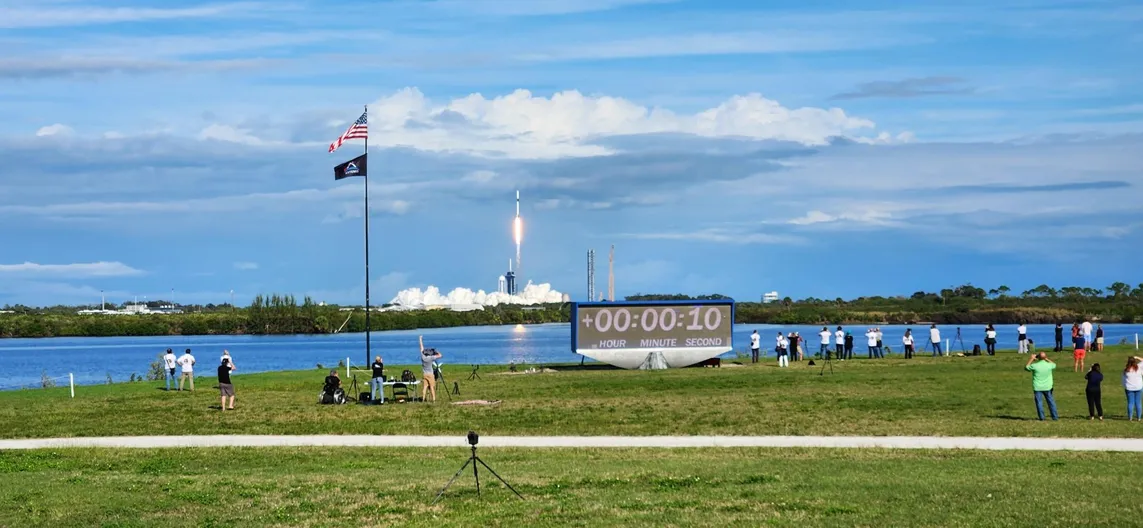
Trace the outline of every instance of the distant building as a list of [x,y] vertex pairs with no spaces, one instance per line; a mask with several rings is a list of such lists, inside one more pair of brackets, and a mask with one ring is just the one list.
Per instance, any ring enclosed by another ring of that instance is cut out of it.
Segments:
[[497,292],[501,294],[507,294],[508,292],[507,280],[505,276],[499,276],[498,279]]
[[764,294],[763,293],[762,300],[763,303],[769,303],[778,301],[780,297],[777,291],[772,291]]

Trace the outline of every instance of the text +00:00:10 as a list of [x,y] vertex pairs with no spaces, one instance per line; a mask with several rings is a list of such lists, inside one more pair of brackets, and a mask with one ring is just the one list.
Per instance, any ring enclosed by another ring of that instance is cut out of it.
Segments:
[[[685,327],[686,331],[713,331],[720,328],[723,316],[717,307],[709,307],[704,314],[701,307],[692,307],[681,319],[675,308],[663,308],[659,310],[652,308],[644,308],[639,316],[634,316],[628,308],[616,308],[613,315],[611,308],[594,309],[595,317],[589,314],[580,321],[585,326],[591,328],[594,322],[594,331],[607,332],[613,330],[621,332],[640,327],[644,332],[667,331]],[[687,316],[691,318],[690,324],[684,324]]]

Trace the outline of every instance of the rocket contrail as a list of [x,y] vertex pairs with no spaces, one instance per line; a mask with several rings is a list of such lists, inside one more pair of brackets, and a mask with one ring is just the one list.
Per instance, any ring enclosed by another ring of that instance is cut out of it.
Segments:
[[516,246],[516,272],[518,276],[520,272],[521,256],[521,247],[523,232],[523,222],[520,213],[520,194],[518,189],[516,192],[516,215],[514,219],[513,229],[514,231],[514,238]]

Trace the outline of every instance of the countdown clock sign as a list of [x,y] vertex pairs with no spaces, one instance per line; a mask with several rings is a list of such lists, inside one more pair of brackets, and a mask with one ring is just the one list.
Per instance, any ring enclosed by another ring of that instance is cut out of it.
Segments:
[[627,368],[635,368],[644,361],[649,352],[661,351],[670,366],[688,366],[733,350],[732,336],[734,315],[734,304],[732,300],[710,301],[601,302],[572,304],[572,345],[575,352],[595,359]]

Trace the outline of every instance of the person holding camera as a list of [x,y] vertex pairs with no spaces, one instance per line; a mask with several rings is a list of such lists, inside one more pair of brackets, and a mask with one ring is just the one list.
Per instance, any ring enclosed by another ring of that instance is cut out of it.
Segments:
[[[221,365],[217,369],[217,375],[221,401],[220,406],[220,410],[235,410],[234,404],[235,400],[235,393],[233,385],[229,374],[237,368],[230,362],[229,356],[221,358]],[[227,406],[227,400],[229,397],[229,406]]]
[[184,380],[188,380],[188,390],[194,392],[194,370],[195,358],[191,353],[191,349],[187,348],[182,356],[177,359],[177,363],[181,366],[181,374],[178,383],[178,390],[182,392],[183,388]]
[[427,394],[431,391],[432,397],[432,401],[436,402],[436,380],[434,370],[434,362],[443,356],[433,348],[426,349],[423,344],[423,336],[419,336],[419,343],[421,352],[422,372],[422,401],[427,401]]
[[1058,420],[1058,414],[1053,395],[1054,382],[1053,373],[1057,365],[1049,359],[1046,353],[1042,352],[1038,354],[1031,355],[1025,367],[1027,371],[1032,372],[1033,390],[1038,418],[1042,421],[1046,418],[1043,409],[1042,400],[1046,400],[1053,421]]
[[167,391],[171,390],[173,385],[177,388],[178,384],[176,370],[178,365],[175,354],[172,349],[168,348],[163,358],[163,362],[166,370],[166,374],[165,378]]
[[371,365],[372,376],[371,381],[371,397],[373,401],[378,401],[384,404],[384,391],[383,384],[384,380],[383,369],[384,367],[382,358],[379,354]]

